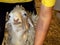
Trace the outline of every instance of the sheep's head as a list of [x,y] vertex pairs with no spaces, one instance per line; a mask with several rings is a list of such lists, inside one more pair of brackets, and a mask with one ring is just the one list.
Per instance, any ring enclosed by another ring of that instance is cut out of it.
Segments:
[[33,25],[31,19],[27,16],[29,15],[26,11],[22,6],[17,5],[9,14],[7,12],[8,17],[7,15],[8,19],[8,21],[12,24],[14,25],[25,26],[26,29],[30,28],[29,27],[29,25],[33,27]]

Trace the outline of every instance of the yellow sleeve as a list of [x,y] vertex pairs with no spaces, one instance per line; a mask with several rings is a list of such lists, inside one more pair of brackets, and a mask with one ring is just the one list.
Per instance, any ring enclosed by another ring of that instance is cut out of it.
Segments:
[[53,7],[55,4],[56,0],[42,0],[42,4],[47,7]]

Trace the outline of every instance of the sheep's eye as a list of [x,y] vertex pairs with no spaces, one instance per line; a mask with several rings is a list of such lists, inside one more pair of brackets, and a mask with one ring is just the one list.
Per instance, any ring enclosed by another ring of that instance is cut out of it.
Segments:
[[10,15],[9,18],[11,17]]
[[26,16],[28,14],[25,13],[24,15]]

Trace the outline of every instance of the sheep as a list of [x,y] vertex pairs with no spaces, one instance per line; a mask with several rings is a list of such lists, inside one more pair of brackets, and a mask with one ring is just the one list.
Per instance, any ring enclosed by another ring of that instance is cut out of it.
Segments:
[[[3,45],[33,45],[34,43],[35,33],[34,22],[33,21],[35,20],[32,20],[33,18],[31,15],[33,14],[29,14],[28,11],[25,10],[25,8],[19,5],[18,5],[15,7],[14,8],[9,14],[7,11],[6,16],[6,22],[5,27],[4,38],[2,44]],[[36,18],[34,18],[34,19],[35,19]]]

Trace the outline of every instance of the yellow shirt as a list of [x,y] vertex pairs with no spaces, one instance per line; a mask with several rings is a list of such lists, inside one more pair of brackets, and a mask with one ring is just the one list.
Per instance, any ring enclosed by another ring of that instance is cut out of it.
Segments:
[[0,0],[0,2],[11,3],[16,3],[19,2],[17,3],[22,2],[29,2],[33,0]]
[[42,4],[46,6],[47,7],[53,7],[55,4],[56,0],[42,0]]

